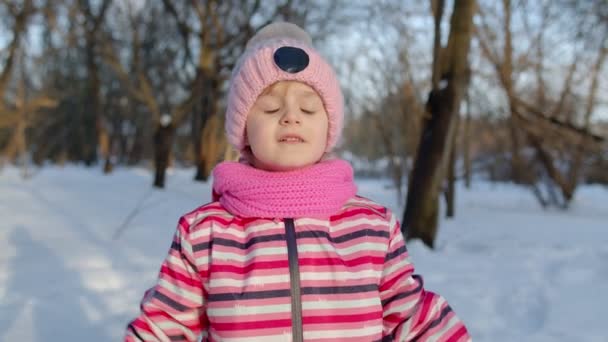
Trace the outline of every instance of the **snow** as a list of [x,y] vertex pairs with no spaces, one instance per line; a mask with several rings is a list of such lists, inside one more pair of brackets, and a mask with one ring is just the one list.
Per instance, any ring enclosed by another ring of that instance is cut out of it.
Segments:
[[[144,169],[119,169],[110,176],[104,176],[96,169],[71,166],[65,168],[45,167],[29,180],[21,179],[17,168],[0,169],[0,328],[0,341],[120,341],[127,322],[137,314],[139,301],[145,289],[152,285],[161,262],[166,254],[179,216],[210,200],[210,184],[192,183],[193,170],[172,170],[168,177],[167,190],[151,190],[151,173]],[[608,331],[603,314],[608,306],[608,188],[596,186],[581,187],[570,211],[542,210],[529,191],[512,185],[477,182],[470,191],[458,187],[456,219],[442,220],[436,250],[431,251],[415,240],[407,244],[418,272],[424,276],[426,288],[442,294],[467,325],[475,341],[606,341]],[[358,183],[361,194],[383,203],[397,213],[403,213],[388,180],[359,179]]]

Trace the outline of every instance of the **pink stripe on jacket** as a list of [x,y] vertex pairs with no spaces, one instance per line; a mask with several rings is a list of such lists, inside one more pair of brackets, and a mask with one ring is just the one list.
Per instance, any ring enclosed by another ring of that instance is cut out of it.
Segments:
[[[290,279],[284,220],[238,218],[228,213],[217,201],[203,206],[185,215],[180,219],[172,246],[161,268],[157,284],[147,292],[142,301],[140,315],[129,324],[125,341],[211,341],[291,341],[291,312]],[[302,327],[305,341],[433,341],[456,342],[472,340],[465,327],[442,297],[424,289],[421,278],[415,275],[398,222],[393,214],[385,208],[367,199],[354,196],[339,212],[328,219],[299,218],[295,220],[302,301]]]

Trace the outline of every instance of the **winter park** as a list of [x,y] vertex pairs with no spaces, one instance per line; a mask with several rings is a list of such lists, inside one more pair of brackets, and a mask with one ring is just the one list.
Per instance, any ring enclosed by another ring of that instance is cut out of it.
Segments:
[[608,303],[608,7],[603,0],[299,1],[1,0],[0,9],[0,341],[381,341],[606,342],[608,334],[604,313]]

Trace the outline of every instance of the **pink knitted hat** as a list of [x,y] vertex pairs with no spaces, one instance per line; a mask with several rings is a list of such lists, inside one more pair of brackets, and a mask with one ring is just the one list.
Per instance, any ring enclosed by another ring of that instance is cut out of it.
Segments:
[[268,25],[253,36],[248,43],[245,51],[238,61],[232,73],[227,100],[227,108],[225,126],[228,141],[238,150],[242,152],[245,148],[245,131],[247,116],[258,96],[268,87],[279,81],[298,81],[306,84],[315,89],[322,99],[327,112],[329,125],[326,152],[331,151],[336,144],[341,134],[343,122],[343,98],[339,82],[332,68],[314,48],[310,37],[306,32],[296,25],[284,22],[276,22]]

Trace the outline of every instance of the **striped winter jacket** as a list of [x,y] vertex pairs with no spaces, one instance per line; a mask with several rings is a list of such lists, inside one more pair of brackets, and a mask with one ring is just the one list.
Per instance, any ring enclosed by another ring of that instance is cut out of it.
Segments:
[[[354,197],[338,212],[328,219],[299,218],[285,219],[242,218],[231,215],[217,202],[205,205],[183,216],[179,221],[174,239],[155,286],[147,291],[142,301],[140,315],[128,325],[126,341],[261,341],[265,342],[298,340],[292,334],[292,323],[300,311],[303,341],[471,341],[466,328],[443,298],[423,288],[422,279],[414,273],[398,222],[389,210],[365,198]],[[299,280],[300,308],[292,307],[292,284]],[[296,263],[290,268],[289,255],[297,249]]]

